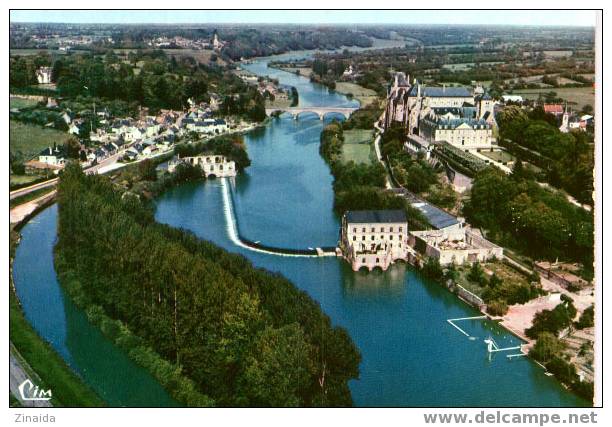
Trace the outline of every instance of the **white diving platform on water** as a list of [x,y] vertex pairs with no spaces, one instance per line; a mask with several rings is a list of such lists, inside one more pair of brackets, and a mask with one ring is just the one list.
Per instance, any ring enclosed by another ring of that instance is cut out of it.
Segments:
[[485,319],[488,317],[484,315],[480,316],[468,317],[461,318],[449,319],[446,321],[458,330],[467,337],[470,338],[475,338],[473,337],[472,337],[466,332],[454,323],[455,322],[470,320],[474,320]]
[[[487,346],[487,352],[490,357],[493,353],[517,350],[519,351],[519,353],[511,354],[505,356],[509,359],[526,356],[526,354],[522,352],[522,345],[507,347],[500,347],[490,335],[489,338],[485,339],[484,342]],[[468,317],[461,318],[447,319],[447,322],[455,328],[460,332],[471,340],[475,340],[477,338],[472,336],[456,324],[456,322],[471,320],[480,320],[489,318],[485,315],[480,316]]]

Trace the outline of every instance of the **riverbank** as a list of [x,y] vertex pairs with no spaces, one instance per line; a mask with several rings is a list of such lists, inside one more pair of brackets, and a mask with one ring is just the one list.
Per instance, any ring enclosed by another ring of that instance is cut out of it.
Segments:
[[[52,390],[52,398],[50,402],[52,406],[85,407],[98,407],[105,406],[105,402],[69,367],[61,356],[53,349],[51,345],[41,338],[26,319],[15,291],[15,286],[13,278],[13,263],[15,252],[20,239],[19,229],[25,225],[28,220],[54,201],[55,194],[50,194],[26,203],[27,207],[17,206],[11,209],[10,250],[9,267],[10,271],[9,280],[10,285],[9,296],[9,334],[11,346],[11,357],[16,362],[10,366],[12,376],[14,370],[22,370],[40,389]],[[29,406],[17,394],[16,398],[23,406]],[[14,378],[22,378],[23,374],[15,373]]]

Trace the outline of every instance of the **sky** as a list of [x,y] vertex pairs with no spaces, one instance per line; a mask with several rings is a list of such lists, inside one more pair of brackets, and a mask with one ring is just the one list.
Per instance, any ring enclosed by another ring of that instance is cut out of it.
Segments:
[[11,10],[11,22],[51,22],[74,23],[165,23],[169,24],[192,23],[244,23],[342,24],[439,24],[504,25],[565,26],[595,26],[596,11],[531,10],[527,11],[494,11],[490,10],[478,11],[421,10],[416,11],[378,10],[361,10],[347,11],[313,10],[285,11],[281,10],[247,11],[195,11],[191,10],[177,11],[147,11],[141,10],[135,11],[99,10],[95,11],[57,10]]

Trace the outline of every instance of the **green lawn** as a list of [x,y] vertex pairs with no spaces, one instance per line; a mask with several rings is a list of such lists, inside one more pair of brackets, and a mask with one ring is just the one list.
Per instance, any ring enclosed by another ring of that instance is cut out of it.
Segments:
[[360,105],[362,108],[370,104],[376,100],[377,96],[375,91],[361,86],[357,84],[349,82],[340,82],[336,82],[335,91],[346,95],[351,94],[355,99],[359,101]]
[[554,88],[535,89],[523,89],[514,91],[513,94],[523,96],[523,98],[531,100],[537,99],[541,92],[543,97],[547,92],[555,92],[557,96],[571,103],[575,103],[580,108],[587,104],[593,106],[595,101],[595,93],[593,87],[563,88]]
[[62,145],[70,136],[67,132],[62,132],[57,130],[45,128],[30,124],[26,124],[12,120],[10,120],[10,130],[9,134],[10,140],[9,145],[11,154],[19,161],[28,161],[41,152],[44,148],[53,146],[54,142],[58,145]]
[[343,132],[344,138],[344,142],[342,150],[342,160],[346,162],[353,161],[357,163],[363,163],[367,164],[371,163],[374,156],[374,150],[372,142],[373,138],[371,130],[357,130],[346,130]]
[[493,152],[486,150],[481,150],[479,153],[489,158],[495,162],[499,163],[500,162],[504,164],[509,162],[513,162],[517,159],[514,156],[507,152],[502,150],[494,151]]
[[10,187],[21,185],[28,184],[40,178],[40,176],[36,175],[19,175],[11,174],[10,177]]
[[9,108],[11,109],[15,108],[20,109],[30,107],[35,105],[38,104],[38,101],[30,99],[19,98],[15,97],[10,97]]

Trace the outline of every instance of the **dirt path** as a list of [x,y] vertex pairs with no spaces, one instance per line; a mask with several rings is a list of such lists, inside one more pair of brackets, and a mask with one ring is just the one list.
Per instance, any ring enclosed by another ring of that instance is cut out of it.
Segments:
[[19,205],[14,207],[10,211],[10,223],[15,224],[19,223],[24,220],[27,216],[31,214],[40,206],[45,203],[49,200],[55,197],[57,191],[55,189],[50,192],[30,201]]

